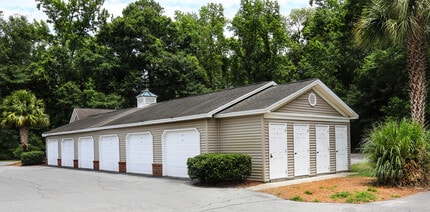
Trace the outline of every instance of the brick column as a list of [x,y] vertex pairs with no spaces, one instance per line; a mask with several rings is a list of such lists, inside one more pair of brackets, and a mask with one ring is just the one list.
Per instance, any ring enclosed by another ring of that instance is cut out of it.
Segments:
[[57,159],[57,163],[58,167],[59,167],[63,166],[61,164],[61,159]]
[[162,164],[152,164],[153,176],[163,176],[162,169],[163,171],[162,167]]
[[118,162],[119,164],[119,172],[121,172],[125,173],[126,171],[126,162]]
[[75,159],[73,161],[74,168],[78,168],[79,164],[78,165],[78,161],[79,160]]
[[93,163],[94,170],[97,170],[98,172],[99,168],[99,161],[94,160]]

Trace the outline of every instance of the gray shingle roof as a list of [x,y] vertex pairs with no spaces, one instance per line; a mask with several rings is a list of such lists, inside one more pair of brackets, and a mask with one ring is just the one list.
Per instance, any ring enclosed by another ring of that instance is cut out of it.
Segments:
[[318,79],[310,79],[303,81],[295,82],[287,84],[277,85],[271,87],[251,97],[246,99],[235,105],[219,113],[220,114],[233,113],[238,112],[264,109],[291,95],[309,85]]
[[184,117],[204,117],[211,116],[215,113],[229,106],[236,101],[242,100],[250,95],[250,93],[257,92],[275,84],[274,82],[265,82],[261,83],[210,93],[173,100],[152,104],[144,108],[135,108],[119,110],[107,113],[91,116],[85,119],[61,126],[45,133],[42,135],[46,135],[65,132],[72,131],[110,126],[129,124],[167,119],[172,119]]
[[101,114],[114,111],[115,110],[109,109],[102,109],[84,108],[75,108],[73,112],[75,116],[73,120],[70,120],[70,122],[76,121],[79,120],[84,119],[90,116]]

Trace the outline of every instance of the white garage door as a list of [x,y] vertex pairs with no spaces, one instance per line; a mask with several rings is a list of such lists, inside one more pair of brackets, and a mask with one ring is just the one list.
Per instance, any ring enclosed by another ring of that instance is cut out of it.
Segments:
[[127,136],[126,151],[127,155],[126,156],[126,168],[127,172],[131,173],[148,174],[152,174],[153,152],[153,141],[151,133],[137,133],[135,134],[130,134]]
[[99,160],[100,170],[119,172],[119,139],[117,135],[108,135],[104,136],[100,136],[99,143],[99,152],[100,162]]
[[92,137],[87,137],[83,138],[80,138],[78,142],[78,158],[79,168],[92,169],[93,169],[94,153],[94,142]]
[[73,164],[74,156],[74,140],[72,139],[63,139],[61,145],[61,160],[62,166],[67,167],[73,167],[74,163]]
[[47,143],[47,155],[48,165],[53,165],[57,166],[58,164],[57,160],[58,158],[58,141],[56,140],[48,140]]
[[180,177],[187,178],[188,176],[187,170],[187,166],[186,162],[189,157],[193,157],[200,154],[200,135],[197,129],[185,129],[183,130],[177,130],[165,131],[163,134],[163,175],[166,176]]

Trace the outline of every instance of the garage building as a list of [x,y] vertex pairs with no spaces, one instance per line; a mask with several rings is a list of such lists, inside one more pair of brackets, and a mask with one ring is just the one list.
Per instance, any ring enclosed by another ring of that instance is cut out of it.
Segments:
[[[350,162],[350,119],[357,119],[358,115],[317,78],[303,81],[280,85],[273,82],[266,82],[205,94],[156,103],[157,96],[145,89],[137,98],[137,108],[117,110],[101,110],[99,114],[93,108],[91,115],[78,119],[71,117],[71,123],[44,133],[47,147],[47,165],[57,166],[173,177],[187,178],[186,159],[204,153],[242,153],[252,155],[252,172],[251,179],[264,182],[348,171]],[[73,114],[77,118],[79,111],[75,110]]]

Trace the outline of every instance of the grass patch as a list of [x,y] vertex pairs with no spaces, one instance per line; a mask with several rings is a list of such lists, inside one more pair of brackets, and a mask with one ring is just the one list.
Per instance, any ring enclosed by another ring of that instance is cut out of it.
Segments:
[[353,196],[349,197],[346,201],[348,203],[353,203],[368,202],[376,200],[376,198],[374,194],[370,193],[367,191],[362,191],[360,192],[356,192]]
[[342,192],[338,192],[330,196],[331,199],[343,199],[348,197],[352,195],[350,192],[344,191]]
[[356,176],[365,177],[373,177],[372,172],[371,174],[371,169],[370,165],[366,162],[362,163],[353,164],[350,166],[350,170],[351,172],[355,172],[358,174],[350,175],[350,177],[358,177]]
[[301,202],[304,200],[299,196],[294,196],[288,200]]
[[303,192],[305,193],[304,194],[308,195],[312,195],[314,193],[308,190],[307,190]]
[[373,186],[369,186],[367,189],[367,191],[376,193],[377,192],[377,188]]
[[337,185],[332,185],[334,186],[327,187],[327,191],[328,190],[332,191],[337,188]]
[[315,199],[311,202],[316,202],[317,203],[321,201],[317,199],[316,199]]
[[395,194],[391,194],[390,197],[393,198],[400,198],[402,196]]
[[282,193],[281,191],[277,192],[274,194],[279,197],[283,194]]

